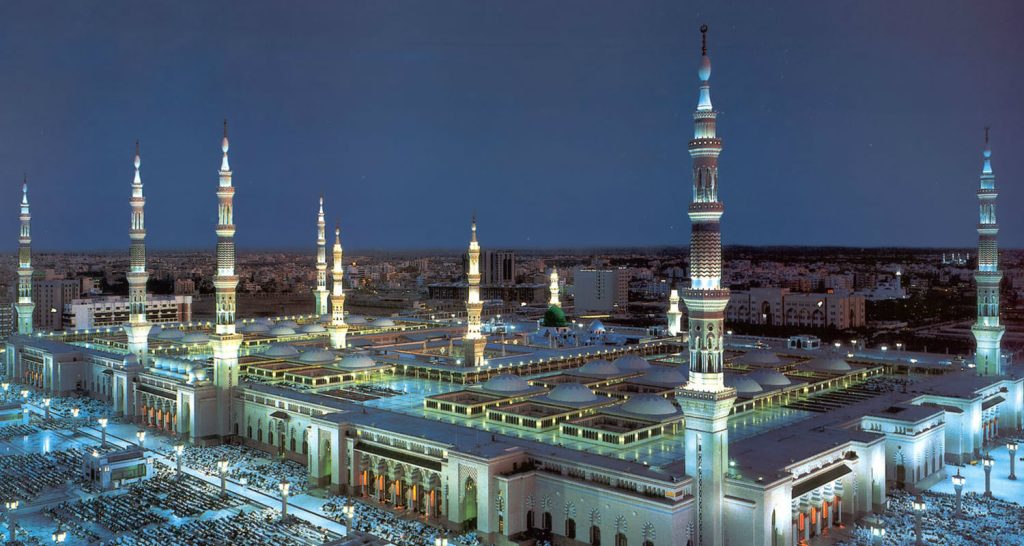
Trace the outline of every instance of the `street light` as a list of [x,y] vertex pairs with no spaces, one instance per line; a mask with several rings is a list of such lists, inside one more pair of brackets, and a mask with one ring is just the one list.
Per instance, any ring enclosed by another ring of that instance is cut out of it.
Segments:
[[342,513],[346,520],[347,524],[347,535],[351,535],[355,531],[354,526],[354,505],[350,499],[342,509]]
[[108,418],[102,417],[97,420],[99,425],[101,428],[101,446],[106,447],[106,428],[108,424]]
[[955,516],[959,519],[962,515],[962,491],[966,481],[965,477],[962,476],[958,467],[957,474],[951,478],[956,494],[956,500],[957,498]]
[[286,478],[278,484],[282,499],[281,516],[284,520],[287,516],[288,500],[290,485]]
[[43,405],[45,409],[45,418],[48,422],[50,419],[50,414],[51,398],[46,397],[41,400]]
[[52,535],[52,538],[55,543],[61,543],[65,541],[67,536],[67,532],[58,528]]
[[448,538],[446,537],[437,537],[434,542],[435,546],[448,546]]
[[884,525],[880,519],[872,519],[869,523],[872,538],[872,542],[874,545],[881,546],[883,542],[886,532]]
[[27,402],[28,396],[29,398],[30,391],[26,389],[25,389],[21,391],[22,398],[23,397]]
[[4,504],[7,511],[9,532],[9,542],[13,544],[15,541],[15,533],[16,525],[14,521],[13,512],[18,509],[20,502],[17,500],[6,500]]
[[6,401],[8,396],[8,392],[10,387],[10,383],[8,382],[2,382],[4,383],[0,383],[0,388],[1,386],[4,392],[4,400]]
[[226,488],[226,476],[228,468],[228,462],[225,458],[218,461],[217,466],[219,472],[220,478],[220,485],[221,489],[220,494],[221,497],[227,497]]
[[916,545],[921,546],[925,544],[923,539],[922,522],[923,516],[926,509],[926,504],[921,495],[918,495],[912,504],[915,515],[915,523]]
[[136,432],[136,436],[139,444],[139,447],[144,450],[144,442],[146,434],[146,432],[142,430],[140,430]]
[[176,454],[176,470],[178,475],[180,476],[182,469],[182,456],[184,448],[184,444],[179,443],[174,446],[174,450]]
[[982,459],[982,463],[985,474],[985,491],[984,496],[991,498],[993,496],[991,492],[990,485],[990,479],[992,468],[994,464],[994,460],[987,453]]
[[1015,454],[1018,449],[1018,443],[1014,440],[1008,441],[1006,446],[1009,453],[1010,473],[1008,479],[1012,480],[1016,480],[1015,471]]

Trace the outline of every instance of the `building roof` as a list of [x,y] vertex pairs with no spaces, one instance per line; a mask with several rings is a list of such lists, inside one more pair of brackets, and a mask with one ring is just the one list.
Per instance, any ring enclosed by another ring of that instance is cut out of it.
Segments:
[[541,324],[545,327],[566,327],[568,324],[564,311],[557,305],[551,305],[545,313]]

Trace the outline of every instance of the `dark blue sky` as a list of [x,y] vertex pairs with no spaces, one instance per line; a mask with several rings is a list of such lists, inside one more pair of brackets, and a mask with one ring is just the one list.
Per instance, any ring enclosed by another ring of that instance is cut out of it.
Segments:
[[837,1],[708,3],[582,0],[289,2],[162,2],[1,0],[0,5],[0,181],[6,198],[0,223],[5,249],[16,246],[19,181],[29,173],[35,247],[42,249],[127,248],[131,143],[141,137],[149,245],[156,248],[213,248],[221,119],[230,118],[240,248],[313,246],[316,198],[325,193],[330,225],[340,219],[347,248],[463,247],[471,213],[477,209],[483,246],[685,245],[689,234],[690,160],[686,152],[697,95],[698,24],[708,22],[713,95],[726,148],[721,158],[724,239],[733,244],[973,246],[983,126],[991,123],[1003,246],[1024,247],[1024,106],[1024,4],[1018,1]]

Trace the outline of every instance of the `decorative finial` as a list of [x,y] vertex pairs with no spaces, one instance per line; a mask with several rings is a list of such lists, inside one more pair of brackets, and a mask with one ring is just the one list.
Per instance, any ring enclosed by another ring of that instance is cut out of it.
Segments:
[[988,145],[989,143],[989,132],[990,128],[991,127],[987,126],[984,128],[985,134],[985,144]]
[[324,199],[322,195],[321,195],[319,199],[319,215],[323,217],[324,212],[323,207]]
[[135,145],[134,166],[137,172],[139,170],[141,162],[140,151],[140,143],[138,139],[136,139]]
[[336,244],[340,245],[340,224],[336,223],[335,232],[336,240]]
[[221,171],[225,172],[230,171],[228,159],[229,144],[228,133],[227,119],[225,117],[224,122],[224,135],[222,141],[222,148],[223,156],[222,160]]
[[228,138],[228,122],[226,118],[225,118],[223,122],[223,134],[224,138]]
[[23,173],[23,198],[22,202],[27,204],[27,174]]
[[700,28],[700,32],[702,33],[702,56],[707,56],[706,37],[708,29],[708,24],[702,24]]

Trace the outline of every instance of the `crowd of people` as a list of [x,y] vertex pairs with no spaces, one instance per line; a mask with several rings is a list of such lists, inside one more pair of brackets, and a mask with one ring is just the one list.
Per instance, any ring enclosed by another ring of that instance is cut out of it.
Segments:
[[266,509],[247,512],[240,512],[231,516],[214,519],[193,520],[178,526],[160,526],[141,529],[129,534],[119,536],[106,544],[124,546],[164,546],[170,544],[186,546],[214,544],[270,544],[284,546],[309,546],[318,545],[339,538],[326,530],[292,518],[282,521],[275,509]]
[[31,501],[38,497],[43,491],[65,485],[76,476],[78,467],[71,467],[66,465],[52,453],[42,454],[13,455],[0,457],[0,489],[4,497],[24,501]]
[[[452,546],[482,546],[475,532],[471,532],[454,536],[437,527],[431,526],[419,520],[402,518],[391,512],[353,499],[354,512],[353,525],[356,531],[368,532],[398,546],[433,546],[435,538],[447,536]],[[343,523],[348,524],[341,509],[351,500],[344,496],[333,496],[320,508],[326,516]]]
[[245,446],[231,445],[219,445],[211,447],[188,447],[183,451],[182,460],[185,465],[212,476],[219,476],[218,464],[219,460],[227,460],[229,467],[227,475],[231,479],[237,481],[245,479],[249,487],[270,494],[277,494],[279,482],[286,479],[290,484],[291,495],[299,495],[308,489],[308,470],[302,465],[289,460],[280,461],[268,459],[266,453]]
[[40,429],[32,425],[20,424],[10,424],[0,427],[0,441],[7,441],[13,438],[27,436],[39,432]]
[[167,522],[168,520],[151,510],[149,506],[139,503],[138,496],[129,491],[119,494],[98,496],[91,499],[60,503],[47,509],[47,513],[67,532],[86,542],[93,543],[103,538],[92,525],[97,525],[115,534],[119,534],[144,527],[148,525]]
[[171,511],[176,517],[192,517],[207,513],[238,507],[244,503],[236,496],[221,497],[217,488],[209,483],[186,474],[180,476],[173,470],[157,465],[155,476],[143,482],[132,484],[128,489],[129,494],[134,496],[139,506],[152,506]]
[[[92,419],[105,416],[109,413],[109,404],[84,396],[48,396],[38,393],[32,388],[16,383],[10,383],[7,394],[8,400],[26,402],[30,405],[42,408],[44,407],[44,399],[49,399],[51,416],[56,417],[71,417],[73,408],[78,408],[80,419]],[[23,391],[28,391],[28,397],[23,396]]]
[[[1015,503],[974,493],[964,493],[962,500],[962,517],[955,516],[956,504],[956,495],[930,492],[923,492],[922,497],[927,507],[922,520],[922,532],[925,543],[938,546],[962,546],[980,544],[1024,544],[1024,508]],[[888,493],[888,507],[880,519],[886,533],[882,543],[888,545],[912,544],[916,541],[915,526],[915,515],[912,504],[916,496],[899,490]],[[857,526],[852,538],[836,546],[871,546],[872,537],[869,527]]]

